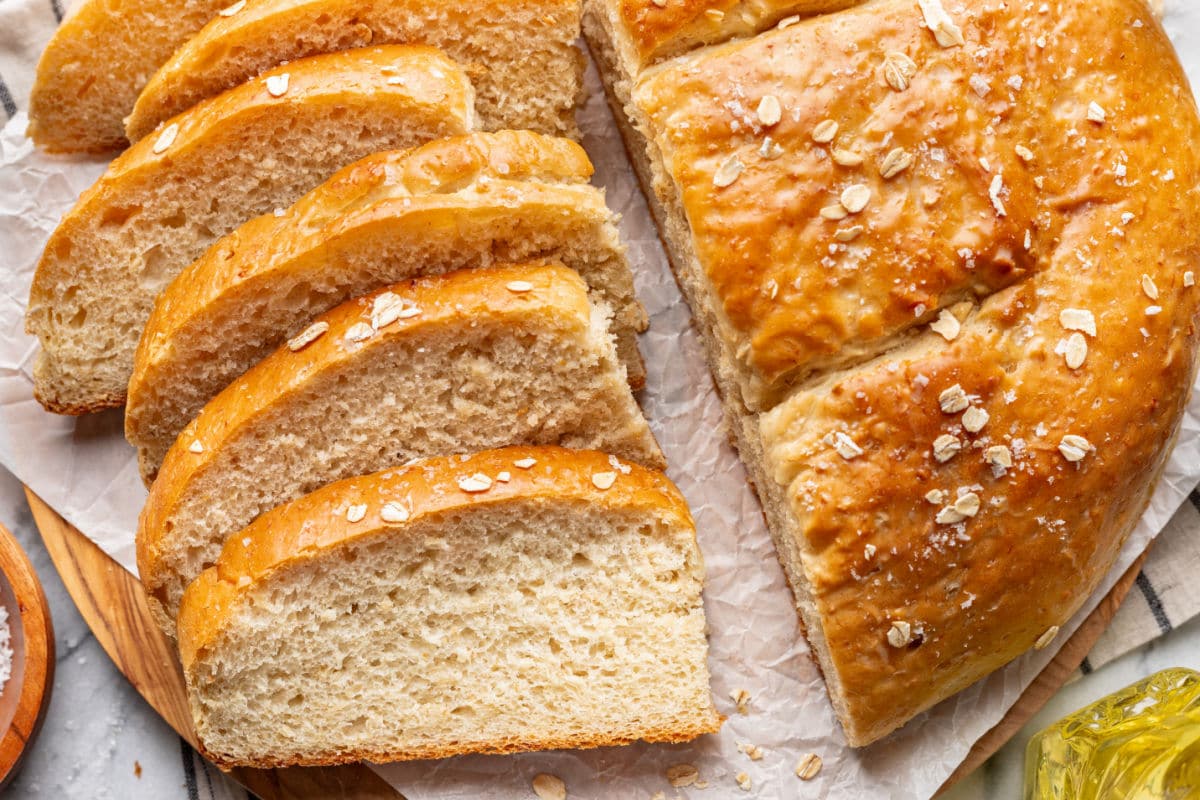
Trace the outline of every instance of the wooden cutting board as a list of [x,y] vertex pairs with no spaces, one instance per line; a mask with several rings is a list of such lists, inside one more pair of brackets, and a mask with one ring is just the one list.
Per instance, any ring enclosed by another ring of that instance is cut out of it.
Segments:
[[[25,489],[33,516],[56,568],[81,613],[106,652],[144,698],[180,735],[196,747],[181,671],[174,649],[152,620],[139,581],[29,490]],[[1009,740],[1045,703],[1075,671],[1112,618],[1136,578],[1146,554],[1141,555],[999,723],[976,743],[964,761],[942,787],[942,791],[974,770]],[[362,764],[339,767],[294,768],[270,770],[236,769],[230,776],[263,800],[316,800],[320,798],[343,798],[347,800],[404,800],[402,795]]]

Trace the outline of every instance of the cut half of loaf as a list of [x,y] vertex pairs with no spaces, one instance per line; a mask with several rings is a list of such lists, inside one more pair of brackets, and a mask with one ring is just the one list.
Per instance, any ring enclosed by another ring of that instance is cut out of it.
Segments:
[[264,515],[228,541],[218,561],[187,588],[178,624],[180,651],[196,730],[207,756],[221,766],[266,767],[435,758],[467,753],[596,747],[645,741],[680,742],[719,730],[721,719],[711,701],[702,600],[703,565],[692,520],[681,494],[663,474],[595,452],[519,447],[426,460],[402,468],[338,482]]
[[144,137],[162,121],[199,102],[290,60],[372,44],[421,44],[439,47],[467,68],[478,91],[475,104],[483,129],[530,129],[557,135],[575,135],[574,109],[582,96],[582,54],[574,44],[580,33],[580,6],[578,0],[465,0],[455,3],[397,0],[256,0],[228,17],[218,17],[185,43],[149,81],[128,119],[126,129],[131,142]]
[[593,297],[613,308],[618,353],[636,389],[645,382],[635,334],[646,327],[646,314],[634,295],[632,276],[602,192],[586,183],[593,169],[583,149],[570,140],[512,131],[472,134],[433,142],[410,151],[372,155],[345,169],[280,215],[268,214],[248,222],[216,244],[163,291],[146,326],[128,389],[126,436],[138,449],[143,479],[152,480],[169,446],[209,399],[320,314],[342,301],[411,277],[532,259],[555,259],[578,271],[589,284]]
[[628,387],[607,329],[606,308],[589,304],[585,283],[563,266],[509,266],[486,270],[473,270],[397,285],[338,306],[224,390],[181,435],[167,456],[144,511],[138,533],[138,569],[160,623],[170,632],[185,585],[214,561],[225,539],[263,512],[335,480],[397,465],[414,458],[517,444],[550,444],[600,450],[659,469],[664,459]]
[[58,27],[38,61],[35,82],[30,99],[28,135],[40,146],[54,152],[105,152],[122,149],[128,144],[122,119],[129,113],[146,82],[182,43],[233,1],[230,0],[84,0]]
[[123,403],[138,339],[157,293],[215,240],[251,217],[288,204],[342,167],[372,152],[405,147],[471,129],[473,117],[472,89],[464,72],[443,54],[433,48],[396,46],[347,52],[295,62],[193,108],[123,154],[67,214],[47,244],[32,284],[26,329],[41,340],[42,349],[35,366],[35,395],[48,409],[62,413],[82,413]]

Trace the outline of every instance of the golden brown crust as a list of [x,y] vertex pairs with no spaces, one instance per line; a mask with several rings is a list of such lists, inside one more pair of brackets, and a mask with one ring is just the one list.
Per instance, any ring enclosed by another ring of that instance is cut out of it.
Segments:
[[[440,120],[449,131],[464,132],[471,126],[473,90],[463,71],[438,50],[428,47],[390,46],[343,52],[294,62],[193,108],[172,120],[161,132],[134,145],[110,164],[104,175],[83,194],[51,235],[34,274],[25,329],[45,341],[61,327],[59,300],[63,287],[79,281],[102,280],[77,253],[79,244],[111,214],[115,219],[128,212],[129,194],[160,178],[166,169],[185,175],[193,163],[201,161],[204,153],[245,127],[252,128],[268,115],[277,118],[317,112],[322,109],[370,104],[376,109],[390,109],[394,117]],[[43,348],[35,375],[37,398],[50,410],[80,415],[100,408],[120,406],[125,395],[106,390],[100,397],[84,385],[86,376],[73,376],[74,387],[56,387],[61,371],[52,348]],[[265,86],[269,77],[288,74],[285,92],[276,98]],[[404,74],[404,85],[390,83],[380,69],[386,65]]]
[[[285,345],[256,365],[215,397],[180,435],[165,458],[140,517],[136,540],[138,571],[148,593],[155,597],[168,568],[162,557],[160,544],[170,533],[170,520],[189,486],[222,458],[224,442],[237,439],[241,430],[295,395],[324,373],[337,370],[364,347],[373,347],[462,320],[509,319],[514,323],[532,314],[553,315],[563,327],[588,328],[590,311],[585,286],[576,273],[561,266],[525,266],[515,265],[486,270],[470,270],[434,279],[420,279],[385,288],[342,304],[313,322],[329,329],[296,351]],[[419,314],[404,315],[383,327],[362,345],[346,339],[351,327],[371,322],[374,299],[385,292],[397,296],[405,308],[419,309]],[[515,292],[507,287],[513,281],[529,282],[530,291]],[[193,451],[195,441],[201,444],[200,452]]]
[[[695,531],[688,506],[675,485],[660,472],[618,461],[603,453],[551,447],[512,447],[472,454],[425,459],[408,466],[339,481],[260,516],[242,532],[228,539],[216,565],[203,572],[186,590],[178,618],[178,640],[185,673],[190,670],[199,652],[219,635],[240,593],[288,565],[311,559],[354,540],[389,529],[400,533],[417,520],[451,511],[538,498],[585,503],[599,511],[613,509],[644,509],[666,517],[670,524]],[[379,515],[387,502],[399,502],[409,510],[408,523],[386,523]],[[493,479],[487,491],[469,492],[459,487],[459,480],[480,474]],[[357,522],[348,522],[345,511],[351,504],[367,506],[365,517]],[[598,489],[593,476],[615,473],[615,481],[608,489]],[[509,481],[494,480],[502,471],[510,475]],[[530,467],[519,466],[528,459],[535,461]],[[320,527],[305,523],[319,518]]]
[[30,102],[28,135],[40,146],[52,152],[110,152],[128,146],[122,118],[130,111],[146,80],[167,60],[177,47],[229,3],[225,0],[84,0],[59,26],[40,56]]
[[[161,294],[139,342],[129,394],[133,399],[152,377],[156,364],[169,355],[168,342],[178,331],[204,315],[205,311],[228,291],[298,257],[302,253],[327,246],[329,237],[321,224],[350,211],[369,212],[375,203],[391,199],[397,201],[390,212],[402,216],[428,199],[430,207],[450,216],[456,206],[439,210],[437,195],[483,180],[523,181],[528,179],[584,185],[594,170],[583,148],[571,141],[524,131],[507,131],[496,133],[474,133],[437,140],[406,151],[394,151],[372,155],[346,167],[297,202],[283,215],[267,214],[250,221],[214,245],[204,256],[175,278]],[[431,217],[417,225],[435,224]]]
[[[409,277],[413,266],[406,261],[378,264],[372,253],[418,247],[450,253],[430,260],[426,272],[471,264],[472,258],[457,259],[455,242],[463,242],[461,253],[482,253],[485,261],[558,257],[555,247],[568,252],[584,236],[598,250],[610,236],[616,276],[611,286],[591,287],[613,308],[618,350],[634,388],[645,382],[634,334],[645,327],[645,314],[636,297],[602,193],[586,183],[593,169],[583,149],[569,140],[527,132],[476,133],[436,141],[408,151],[376,154],[349,166],[284,212],[255,218],[221,240],[182,273],[160,294],[139,342],[128,392],[125,435],[139,450],[144,475],[149,483],[174,432],[165,430],[163,419],[191,419],[206,399],[195,392],[164,391],[205,346],[179,347],[180,336],[192,342],[207,331],[221,330],[246,313],[246,307],[297,283],[321,285],[326,307],[385,283]],[[297,316],[293,331],[260,324],[259,337],[268,331],[278,337],[272,343],[248,334],[226,339],[221,346],[225,359],[248,366],[262,353],[309,322]],[[587,263],[570,263],[595,283]]]
[[838,10],[859,3],[864,0],[667,0],[658,4],[653,0],[616,0],[610,7],[614,7],[616,26],[631,42],[634,58],[632,68],[641,69],[664,58],[707,44],[713,44],[760,32],[790,17],[805,17]]
[[[501,0],[478,0],[433,6],[414,0],[259,0],[231,15],[216,17],[177,51],[148,82],[125,124],[130,141],[137,141],[165,119],[276,64],[330,51],[376,44],[435,44],[447,49],[454,58],[470,70],[477,84],[503,83],[502,76],[492,80],[489,76],[540,54],[524,52],[521,44],[513,39],[506,61],[492,62],[484,47],[472,41],[491,38],[520,7]],[[564,30],[561,47],[569,50],[578,32],[580,6],[571,0],[541,0],[524,11],[538,16],[544,26]],[[224,73],[237,69],[226,54],[236,51],[239,65],[254,62],[229,82]],[[576,97],[561,98],[564,107],[556,109],[556,116],[571,116]],[[562,133],[555,120],[545,120],[544,133]]]
[[541,750],[582,749],[627,745],[639,741],[654,743],[684,743],[705,734],[718,732],[724,717],[711,713],[703,723],[693,722],[689,725],[639,730],[635,736],[616,732],[605,735],[528,736],[500,741],[461,742],[453,746],[429,747],[401,751],[365,750],[299,758],[260,759],[249,761],[232,761],[208,750],[201,744],[200,750],[207,759],[226,772],[236,767],[247,767],[268,769],[295,766],[328,766],[365,761],[376,763],[388,763],[414,760],[437,759],[466,754],[506,754]]
[[[1003,4],[951,7],[966,46],[939,46],[915,2],[887,0],[669,61],[645,73],[634,96],[644,125],[683,201],[698,258],[697,274],[720,321],[708,336],[738,369],[725,387],[734,416],[745,425],[743,456],[761,460],[761,493],[850,743],[865,745],[1019,655],[1076,611],[1107,572],[1146,501],[1176,430],[1194,372],[1200,292],[1183,281],[1200,260],[1200,163],[1186,143],[1200,135],[1194,103],[1169,43],[1141,0],[1064,3],[1051,15]],[[831,221],[819,214],[856,183],[870,192],[865,210]],[[951,307],[962,331],[950,343],[924,325]],[[944,413],[938,395],[957,384],[977,411]],[[933,442],[951,435],[963,449],[943,462],[933,456]],[[756,111],[766,94],[779,101],[781,120],[768,125]],[[915,159],[884,179],[885,159],[899,147]],[[831,143],[813,141],[827,118],[839,124]],[[780,149],[774,159],[758,154],[767,135]],[[968,516],[945,512],[961,495]],[[744,169],[718,172],[735,153]],[[840,242],[836,231],[863,226]]]

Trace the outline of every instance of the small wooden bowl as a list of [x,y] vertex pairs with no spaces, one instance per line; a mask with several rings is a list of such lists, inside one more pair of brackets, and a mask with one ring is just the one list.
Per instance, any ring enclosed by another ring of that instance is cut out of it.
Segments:
[[0,603],[7,611],[11,635],[10,644],[13,653],[11,674],[7,683],[0,692],[0,731],[5,731],[0,743],[0,791],[6,786],[14,775],[27,749],[38,733],[52,690],[55,661],[55,641],[50,613],[41,584],[27,556],[9,531],[0,525]]

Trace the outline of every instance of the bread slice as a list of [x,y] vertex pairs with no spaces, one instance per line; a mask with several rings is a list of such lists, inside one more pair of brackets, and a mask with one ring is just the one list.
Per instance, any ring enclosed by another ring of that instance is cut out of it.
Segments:
[[703,564],[692,520],[681,494],[663,474],[601,454],[548,447],[517,447],[427,460],[406,467],[342,481],[269,512],[228,541],[217,562],[187,588],[177,631],[190,705],[205,755],[222,767],[308,765],[434,758],[458,754],[619,745],[634,741],[679,742],[719,730],[721,719],[711,700],[702,601]]
[[126,436],[138,449],[142,473],[148,484],[177,435],[211,397],[326,310],[344,300],[407,278],[524,259],[556,259],[578,271],[589,284],[594,297],[613,308],[617,350],[636,389],[645,382],[635,334],[646,327],[646,315],[634,294],[632,277],[602,192],[586,183],[593,169],[581,147],[568,140],[527,132],[475,133],[429,143],[411,151],[376,154],[350,166],[278,216],[270,213],[247,223],[221,241],[171,283],[158,299],[138,349],[126,407]]
[[39,146],[54,152],[105,152],[122,149],[128,144],[123,122],[147,81],[185,40],[230,4],[233,0],[83,0],[56,30],[39,59],[29,106],[28,134]]
[[293,63],[192,109],[118,158],[67,215],[47,243],[33,282],[25,327],[43,344],[34,371],[36,396],[50,411],[81,413],[122,404],[136,346],[156,294],[215,240],[249,218],[288,204],[342,167],[370,153],[464,132],[473,126],[472,88],[463,71],[438,50],[421,47],[385,47],[335,54]]
[[221,392],[183,432],[167,456],[143,514],[138,534],[138,569],[159,621],[170,631],[184,586],[215,559],[225,538],[271,508],[335,480],[399,464],[413,458],[521,443],[600,449],[652,467],[664,467],[664,460],[630,391],[607,330],[606,308],[589,305],[585,283],[572,270],[552,265],[473,270],[397,285],[339,306]]
[[437,46],[466,67],[477,89],[476,105],[482,129],[530,129],[550,134],[575,135],[574,108],[582,97],[582,53],[573,45],[581,30],[579,0],[463,0],[454,4],[417,0],[256,0],[229,17],[217,17],[182,46],[147,84],[127,122],[126,132],[132,142],[144,137],[163,120],[285,61],[370,44],[410,43]]

